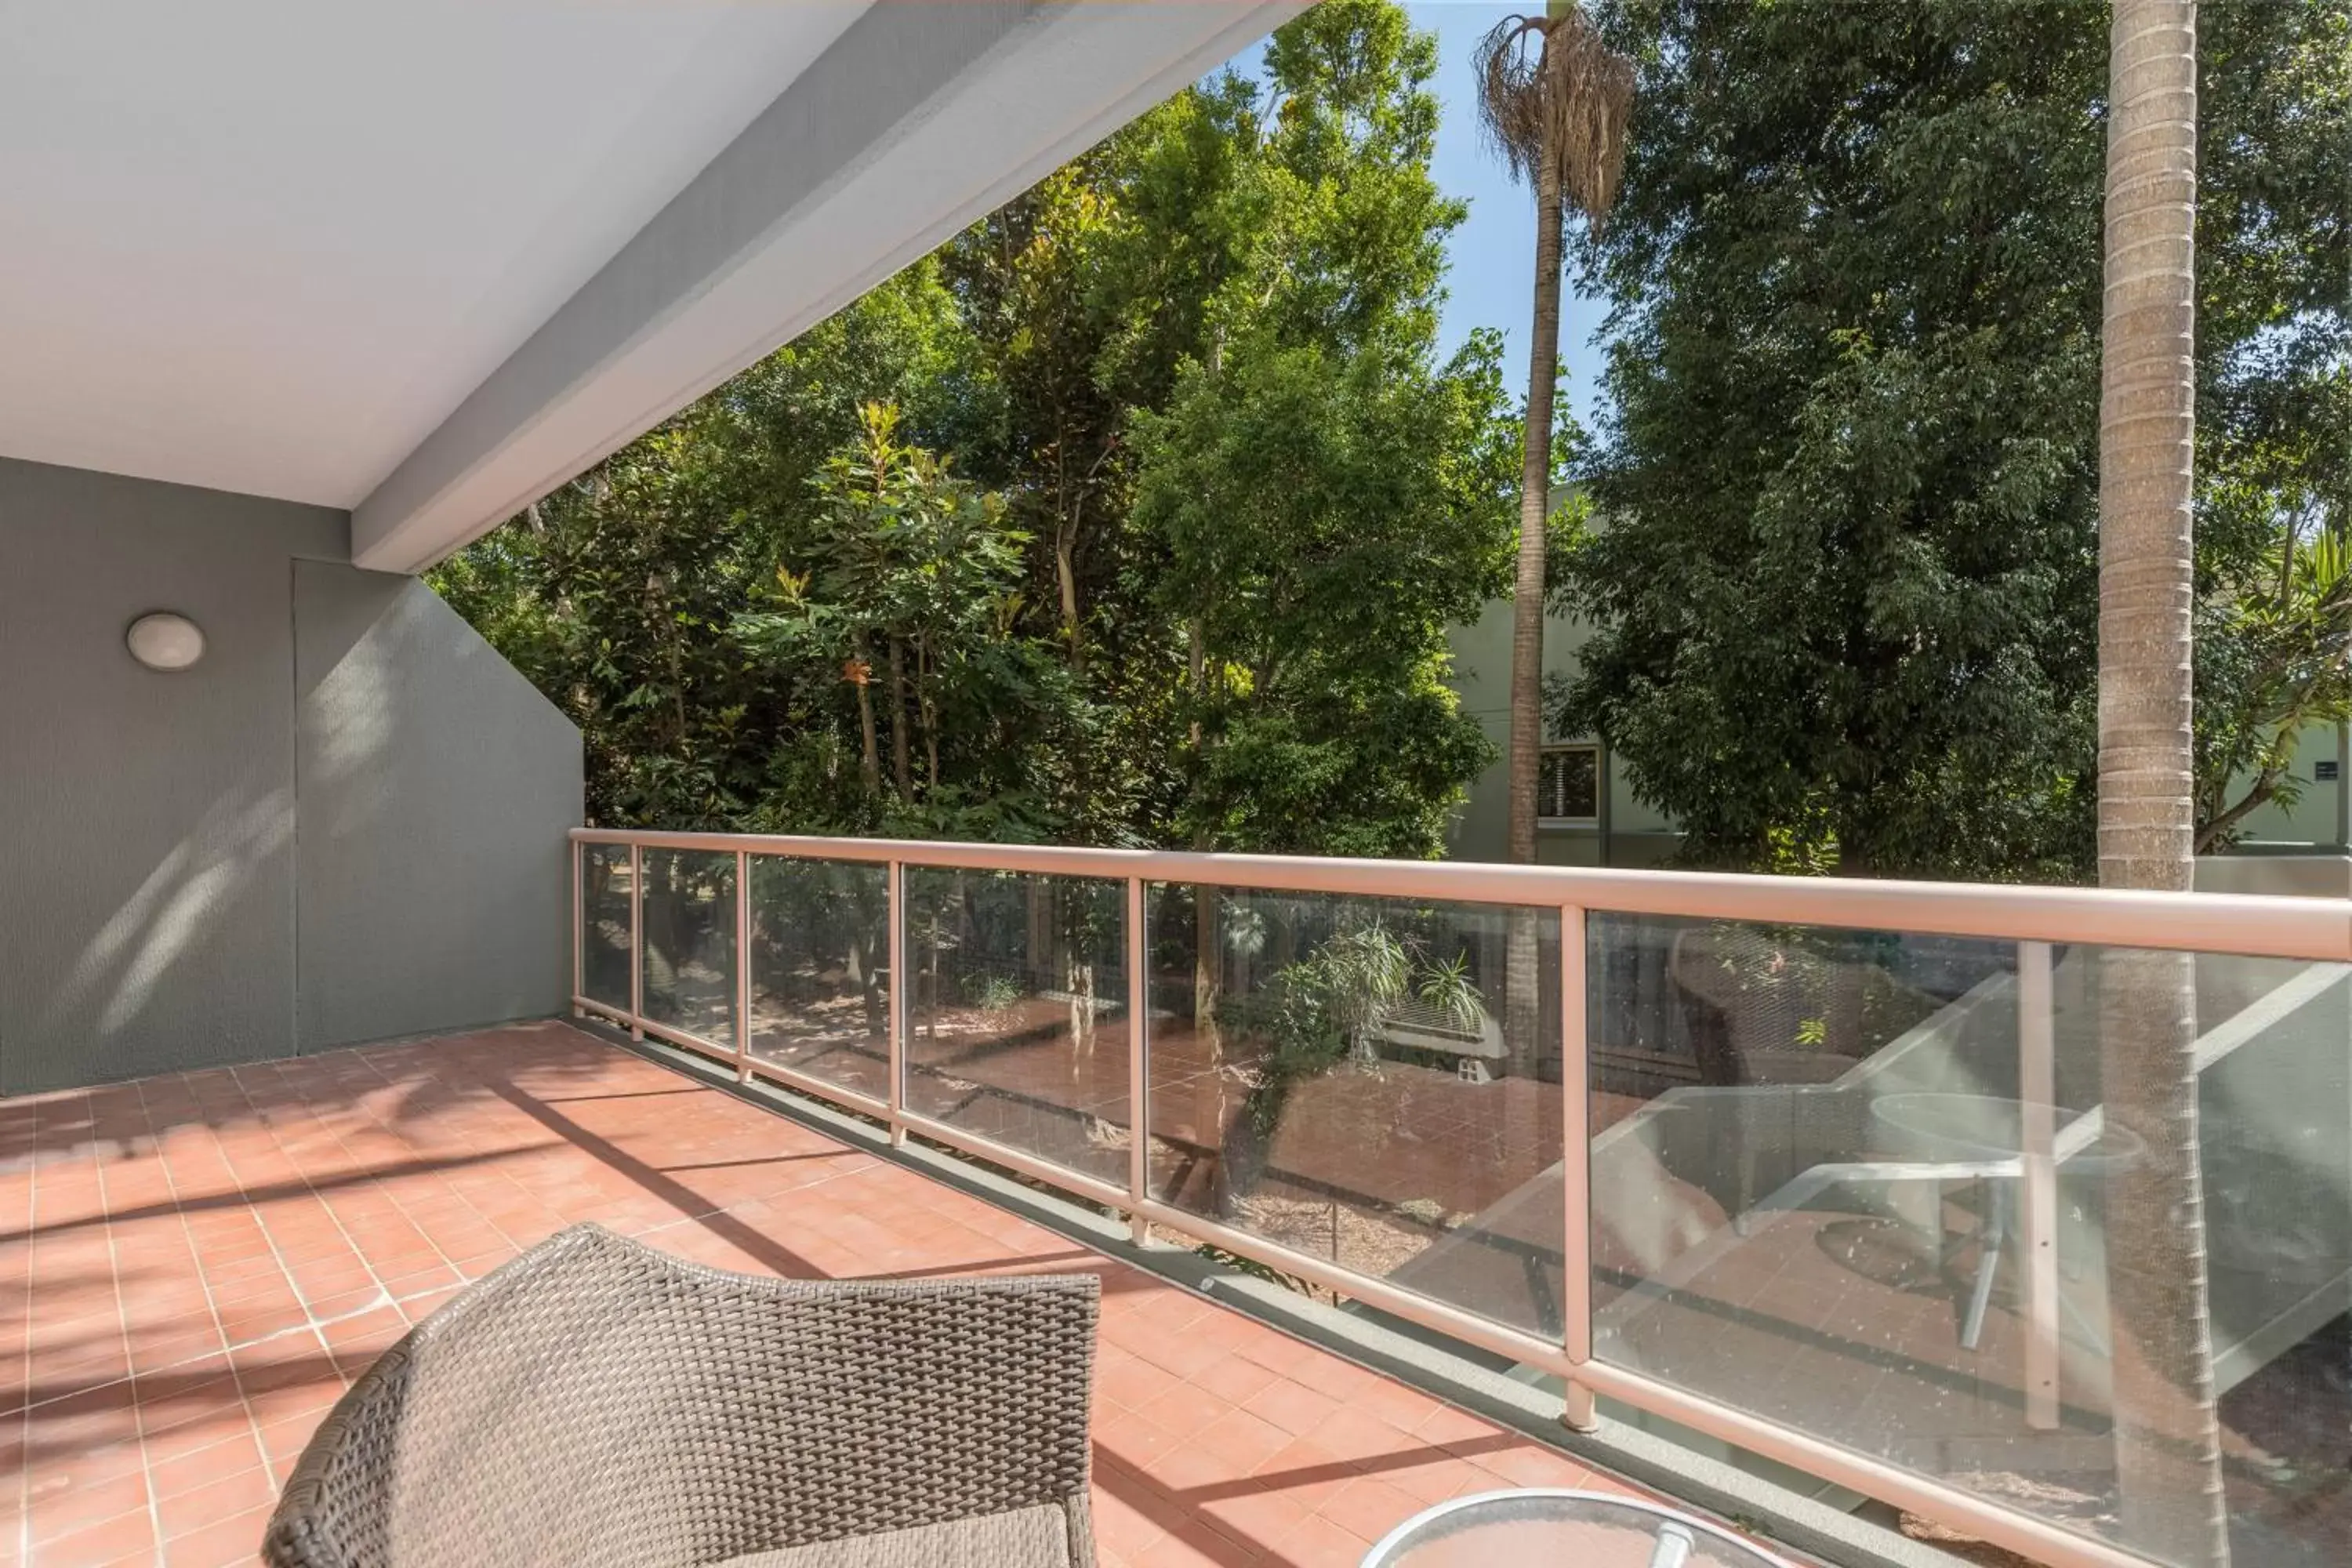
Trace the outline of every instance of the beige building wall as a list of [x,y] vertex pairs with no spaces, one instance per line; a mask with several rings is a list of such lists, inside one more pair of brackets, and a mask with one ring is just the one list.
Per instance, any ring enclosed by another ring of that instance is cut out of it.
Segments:
[[[1475,624],[1454,626],[1449,635],[1454,662],[1450,683],[1497,749],[1497,760],[1473,783],[1449,832],[1448,853],[1456,859],[1499,861],[1506,858],[1509,675],[1512,605],[1504,599],[1490,604]],[[2233,858],[2279,854],[2284,847],[2339,858],[2352,840],[2347,823],[2347,775],[2352,773],[2343,729],[2315,725],[2302,736],[2294,772],[2302,787],[2293,807],[2272,804],[2253,813]],[[1679,846],[1681,837],[1666,816],[1636,799],[1621,763],[1603,751],[1606,803],[1601,826],[1539,825],[1538,861],[1547,864],[1645,867],[1661,863]],[[1547,619],[1545,652],[1546,677],[1573,674],[1591,629],[1573,616],[1555,615]],[[2214,868],[2200,871],[2200,885],[2269,892],[2272,877],[2258,877],[2261,887],[2242,887],[2242,874]],[[1590,736],[1547,733],[1547,742],[1590,741]],[[2341,869],[2331,863],[2324,871],[2329,887],[2341,879]]]
[[[1497,749],[1497,760],[1473,783],[1449,835],[1448,853],[1456,859],[1502,861],[1507,851],[1508,706],[1512,606],[1507,599],[1491,603],[1475,624],[1453,627],[1449,637],[1454,661],[1450,683],[1460,696],[1464,710],[1475,718]],[[1620,763],[1603,751],[1605,804],[1600,826],[1542,825],[1538,831],[1538,861],[1546,864],[1644,867],[1658,864],[1677,847],[1681,837],[1663,815],[1636,799]],[[1547,676],[1572,674],[1591,631],[1573,616],[1555,615],[1547,619],[1544,665]],[[1590,741],[1591,736],[1547,734],[1547,742]]]
[[2291,808],[2273,803],[2254,812],[2246,820],[2243,843],[2251,847],[2269,844],[2342,846],[2346,843],[2346,775],[2352,768],[2344,755],[2346,734],[2340,727],[2315,726],[2302,733],[2291,773],[2299,783],[2299,798]]

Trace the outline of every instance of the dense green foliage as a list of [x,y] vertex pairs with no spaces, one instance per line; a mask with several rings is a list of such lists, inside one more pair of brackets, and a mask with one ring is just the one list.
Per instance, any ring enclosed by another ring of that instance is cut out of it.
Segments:
[[[1717,862],[1999,878],[2080,876],[2090,865],[2095,733],[2099,269],[2107,52],[2105,6],[1984,0],[1854,0],[1835,6],[1627,0],[1595,8],[1610,38],[1641,62],[1624,196],[1581,258],[1612,300],[1607,413],[1584,475],[1603,525],[1572,552],[1559,596],[1599,626],[1559,718],[1611,740],[1638,791],[1690,829],[1689,853]],[[2345,149],[2352,144],[2352,22],[2340,0],[2215,0],[2202,9],[2199,337],[2201,795],[2212,837],[2294,725],[2343,713],[2346,605],[2279,564],[2310,557],[2352,517],[2352,328]]]
[[1445,237],[1464,216],[1432,183],[1433,45],[1381,0],[1332,0],[1275,36],[1256,77],[1228,71],[1181,95],[442,567],[436,585],[584,729],[595,822],[1433,855],[1446,813],[1491,750],[1444,686],[1445,628],[1499,590],[1510,547],[1511,419],[1492,335],[1441,363],[1434,352]]

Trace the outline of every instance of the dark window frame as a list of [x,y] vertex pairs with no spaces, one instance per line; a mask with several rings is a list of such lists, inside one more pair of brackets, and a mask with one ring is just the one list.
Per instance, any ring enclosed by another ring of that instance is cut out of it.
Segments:
[[[1542,749],[1538,788],[1538,823],[1549,826],[1598,827],[1603,773],[1603,759],[1599,742],[1549,743]],[[1569,783],[1555,769],[1554,759],[1580,753],[1591,758],[1588,776],[1591,811],[1581,814],[1560,814],[1551,809],[1554,805],[1569,804],[1564,794]]]

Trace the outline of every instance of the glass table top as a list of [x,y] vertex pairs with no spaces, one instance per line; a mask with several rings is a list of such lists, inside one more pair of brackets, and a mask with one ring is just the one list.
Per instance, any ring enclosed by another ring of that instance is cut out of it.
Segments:
[[1661,1507],[1603,1494],[1556,1489],[1528,1489],[1457,1498],[1415,1515],[1390,1533],[1364,1558],[1362,1568],[1541,1568],[1552,1563],[1568,1568],[1787,1568],[1780,1560],[1706,1522]]

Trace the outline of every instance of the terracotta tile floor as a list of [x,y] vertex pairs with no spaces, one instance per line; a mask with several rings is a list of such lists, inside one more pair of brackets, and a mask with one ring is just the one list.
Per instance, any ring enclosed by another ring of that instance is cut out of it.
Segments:
[[586,1217],[719,1267],[805,1277],[1091,1269],[1107,1284],[1096,1399],[1096,1523],[1108,1564],[1354,1564],[1370,1541],[1423,1505],[1466,1491],[1533,1483],[1630,1489],[1552,1451],[911,1171],[835,1142],[552,1022],[0,1103],[0,1563],[79,1565],[157,1561],[196,1568],[250,1562],[277,1486],[325,1409],[371,1358],[461,1286],[562,1226]]

